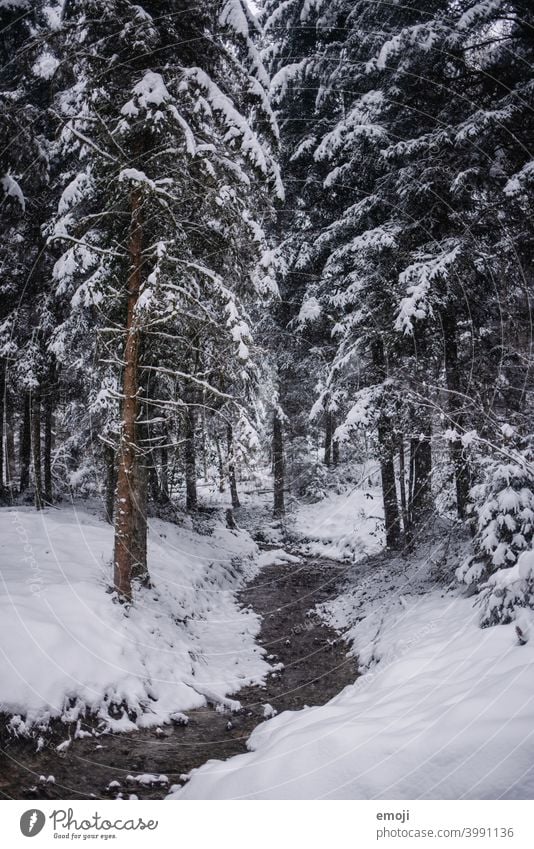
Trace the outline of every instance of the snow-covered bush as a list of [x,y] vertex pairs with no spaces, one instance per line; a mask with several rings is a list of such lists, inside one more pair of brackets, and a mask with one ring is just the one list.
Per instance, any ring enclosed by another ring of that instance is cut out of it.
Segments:
[[517,618],[517,609],[527,607],[534,608],[534,551],[530,550],[522,553],[513,567],[501,569],[493,574],[482,588],[481,601],[483,612],[482,624],[489,625],[501,622],[507,623]]
[[531,567],[534,562],[534,555],[531,551],[534,533],[534,477],[531,451],[511,452],[506,461],[489,459],[482,464],[482,480],[471,489],[471,508],[476,532],[473,543],[475,552],[457,571],[457,578],[465,584],[475,586],[481,593],[480,602],[482,609],[481,624],[488,625],[514,620],[514,608],[527,606],[534,607]]
[[292,491],[296,496],[311,502],[321,501],[325,497],[328,487],[328,473],[325,465],[309,445],[306,439],[295,439],[292,454],[288,458],[287,467],[289,483]]

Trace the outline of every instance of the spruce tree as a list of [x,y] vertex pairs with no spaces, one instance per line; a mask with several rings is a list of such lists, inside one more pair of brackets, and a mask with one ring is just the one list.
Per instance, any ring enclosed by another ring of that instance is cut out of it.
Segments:
[[[263,247],[262,229],[257,217],[268,213],[262,182],[277,187],[279,181],[270,150],[273,122],[265,100],[263,71],[249,29],[254,22],[241,0],[219,4],[198,4],[193,11],[184,3],[150,4],[91,0],[65,14],[66,50],[75,82],[58,104],[65,156],[81,161],[62,194],[53,239],[66,247],[54,269],[59,294],[68,293],[72,309],[56,336],[56,348],[64,346],[68,358],[83,339],[96,366],[96,398],[116,395],[104,382],[109,366],[121,372],[117,393],[121,400],[115,527],[115,587],[121,599],[131,599],[133,575],[147,581],[145,530],[140,536],[135,529],[146,528],[146,459],[151,436],[141,432],[140,418],[150,422],[158,408],[184,413],[190,484],[194,473],[194,414],[200,389],[216,401],[237,402],[229,389],[245,397],[256,376],[247,303],[268,295],[273,283],[268,272],[252,277],[255,260]],[[262,121],[263,141],[252,124]],[[161,381],[166,382],[168,395],[160,398]],[[225,390],[216,376],[223,369]],[[190,507],[194,507],[195,495],[189,490]]]

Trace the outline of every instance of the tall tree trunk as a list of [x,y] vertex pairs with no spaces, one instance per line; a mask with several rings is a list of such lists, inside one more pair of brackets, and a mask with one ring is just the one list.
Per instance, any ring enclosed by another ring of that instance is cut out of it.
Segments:
[[208,483],[207,458],[207,444],[206,421],[205,398],[205,389],[203,395],[203,405],[201,409],[201,443],[202,459],[203,477],[204,483]]
[[4,461],[6,454],[4,443],[5,402],[6,392],[6,366],[5,359],[1,358],[0,361],[0,494],[2,494],[4,490]]
[[285,480],[284,446],[283,441],[283,431],[282,418],[278,408],[274,411],[273,422],[272,452],[273,462],[274,492],[274,508],[273,513],[276,518],[283,516],[285,512],[285,500],[284,496]]
[[22,419],[19,442],[19,490],[22,495],[28,489],[30,481],[31,445],[31,396],[29,392],[25,392],[23,399],[23,404]]
[[41,390],[38,386],[32,393],[31,416],[32,441],[33,449],[33,460],[35,491],[35,505],[38,510],[42,508],[43,504],[42,469],[41,440]]
[[238,494],[237,485],[235,463],[235,450],[232,425],[228,422],[227,429],[228,474],[232,506],[235,510],[241,506]]
[[332,462],[332,413],[329,411],[325,411],[325,431],[324,454],[324,462],[327,466],[331,466]]
[[[458,358],[456,319],[454,313],[450,310],[442,315],[442,322],[444,342],[444,355],[447,390],[447,401],[451,428],[456,429],[460,434],[463,428],[464,420],[462,413],[461,382]],[[457,510],[458,518],[465,519],[470,486],[470,475],[468,462],[463,455],[463,447],[460,441],[451,442],[450,450],[454,469]]]
[[222,493],[225,491],[225,484],[224,465],[219,435],[216,428],[214,436],[217,456],[217,460],[219,480],[219,492]]
[[[396,487],[394,456],[394,443],[392,422],[389,416],[381,411],[378,418],[377,428],[378,444],[385,526],[386,544],[388,548],[395,549],[399,547],[401,531],[399,510]],[[372,351],[372,362],[375,381],[382,383],[387,375],[387,365],[382,340],[377,338],[373,344]]]
[[399,476],[400,488],[401,508],[403,523],[403,530],[406,537],[409,533],[409,518],[408,501],[406,493],[406,467],[405,460],[404,435],[400,433],[399,442]]
[[133,540],[135,531],[134,527],[137,516],[136,500],[138,496],[135,491],[136,479],[135,468],[137,461],[137,440],[136,423],[138,412],[140,331],[137,325],[135,313],[141,290],[142,276],[143,227],[142,220],[142,194],[140,189],[134,189],[131,194],[131,227],[129,244],[130,270],[128,281],[128,297],[125,333],[124,365],[122,380],[122,399],[121,431],[118,455],[118,467],[115,514],[114,586],[121,600],[130,601],[132,596],[132,578],[134,562]]
[[410,509],[411,522],[415,525],[423,523],[432,507],[432,494],[431,490],[432,468],[431,437],[431,424],[429,416],[423,411],[419,410],[417,424],[422,427],[420,434],[411,440],[411,454],[413,466],[413,486]]
[[378,436],[380,459],[381,478],[384,512],[386,542],[387,548],[394,549],[399,548],[400,536],[400,520],[396,488],[394,457],[392,445],[392,430],[390,421],[382,415],[378,424]]
[[14,432],[12,406],[6,393],[5,402],[5,424],[6,430],[5,447],[6,451],[5,470],[6,485],[12,495],[14,491],[14,484],[17,474],[15,444],[15,436]]
[[413,413],[413,418],[411,446],[411,455],[413,466],[413,488],[411,497],[410,516],[412,525],[421,525],[427,518],[433,507],[432,492],[432,448],[431,444],[432,432],[432,423],[428,405],[425,401],[426,383],[428,376],[429,361],[428,350],[428,342],[424,329],[419,326],[415,333],[415,345],[416,355],[414,369],[414,377],[416,384],[416,388],[422,396]]
[[135,483],[134,489],[135,493],[135,517],[133,529],[132,548],[132,577],[140,581],[142,585],[146,586],[150,584],[147,562],[147,535],[148,531],[147,514],[148,488],[148,471],[144,462],[138,456],[134,471]]
[[152,499],[157,505],[162,503],[161,479],[156,460],[155,451],[151,450],[149,456],[151,460],[147,469],[148,483]]
[[336,420],[333,413],[332,416],[332,462],[335,468],[339,464],[340,456],[340,445],[338,440],[334,436],[336,429]]
[[47,503],[51,505],[53,499],[52,476],[53,425],[56,393],[55,379],[56,375],[55,367],[52,365],[49,372],[45,395],[43,400],[44,414],[44,433],[43,456],[44,492],[44,498]]
[[187,511],[195,511],[198,507],[196,460],[195,431],[195,415],[192,407],[188,405],[185,416],[185,434],[184,455],[185,471],[186,493],[186,507]]
[[[169,483],[168,468],[169,462],[167,445],[163,445],[160,449],[161,475],[161,486],[160,484],[162,503],[168,503],[169,499]],[[167,442],[168,438],[167,430],[165,429],[164,438]]]
[[117,481],[116,464],[116,453],[113,446],[106,444],[104,448],[104,457],[106,473],[105,482],[105,506],[106,520],[113,525],[114,515],[115,490]]

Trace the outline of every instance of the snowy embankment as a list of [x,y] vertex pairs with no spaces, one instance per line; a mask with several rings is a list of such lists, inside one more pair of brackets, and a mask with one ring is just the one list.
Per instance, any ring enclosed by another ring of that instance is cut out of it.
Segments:
[[479,630],[470,601],[459,599],[444,600],[437,593],[416,603],[389,631],[387,652],[380,663],[326,705],[297,712],[285,712],[255,729],[249,741],[250,753],[224,761],[211,761],[193,773],[188,785],[171,796],[178,799],[279,798],[293,799],[326,798],[344,799],[365,798],[532,798],[534,789],[534,644],[518,647],[512,625]]
[[169,722],[176,712],[205,704],[206,699],[225,702],[225,696],[264,676],[269,668],[255,639],[260,619],[251,611],[238,608],[234,592],[256,571],[257,547],[246,532],[234,532],[218,526],[210,537],[158,520],[150,521],[149,564],[153,588],[136,591],[135,603],[128,612],[106,591],[110,585],[113,536],[111,527],[84,509],[67,508],[39,513],[29,508],[0,509],[0,617],[2,624],[0,663],[0,710],[13,716],[11,729],[23,733],[32,725],[46,726],[52,717],[75,721],[87,712],[98,714],[103,728],[122,731]]
[[[478,627],[479,613],[472,599],[460,598],[456,590],[437,589],[437,578],[452,574],[464,543],[451,535],[446,536],[442,535],[419,550],[417,558],[375,558],[347,568],[347,585],[341,595],[318,612],[344,632],[359,660],[362,676],[326,705],[278,715],[255,729],[248,743],[251,752],[225,761],[211,761],[192,773],[189,783],[169,797],[177,799],[266,798],[304,799],[315,798],[531,798],[534,794],[534,622],[531,622],[532,641],[519,646],[513,624],[483,630]],[[521,623],[524,633],[529,631],[526,612]]]
[[302,552],[310,555],[341,561],[357,560],[365,554],[379,550],[383,544],[383,508],[380,491],[376,489],[354,489],[346,493],[330,493],[321,501],[310,504],[300,505],[294,517],[291,529],[298,539],[303,541]]

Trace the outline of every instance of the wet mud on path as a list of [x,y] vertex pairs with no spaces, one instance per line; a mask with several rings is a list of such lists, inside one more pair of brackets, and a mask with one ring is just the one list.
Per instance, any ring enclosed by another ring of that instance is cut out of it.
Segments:
[[[240,604],[251,607],[264,618],[259,638],[275,671],[268,676],[264,686],[247,687],[232,697],[242,702],[239,713],[221,712],[214,705],[188,712],[189,723],[185,726],[174,725],[127,734],[107,734],[74,740],[64,753],[58,753],[52,745],[37,753],[35,741],[4,740],[0,754],[0,799],[100,799],[135,794],[139,799],[164,798],[170,786],[182,783],[184,774],[213,758],[224,759],[245,752],[247,739],[258,724],[269,720],[264,718],[266,703],[278,712],[323,704],[356,679],[355,659],[347,657],[347,646],[336,631],[326,625],[312,612],[315,605],[337,595],[347,566],[303,557],[301,564],[268,565],[240,593]],[[127,779],[144,774],[167,777],[169,782],[140,784]],[[41,777],[54,776],[54,782],[43,781]]]

